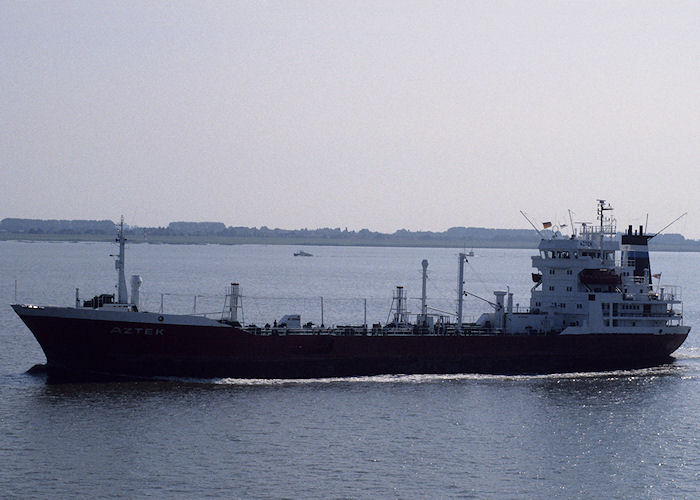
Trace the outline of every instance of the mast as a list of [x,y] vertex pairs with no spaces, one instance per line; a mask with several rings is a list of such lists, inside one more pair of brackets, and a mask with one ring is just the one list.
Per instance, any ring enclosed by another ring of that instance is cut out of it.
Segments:
[[427,294],[426,287],[428,262],[426,258],[422,262],[422,266],[423,270],[422,275],[422,287],[421,306],[421,310],[422,320],[425,321],[427,316]]
[[458,302],[457,323],[456,327],[459,334],[462,330],[463,314],[463,308],[464,286],[464,263],[466,260],[466,253],[459,253],[459,272],[458,295]]
[[600,221],[600,231],[601,235],[605,234],[605,225],[604,227],[605,218],[604,213],[607,211],[612,211],[614,207],[605,204],[605,200],[599,199],[598,201],[599,205],[597,210]]
[[427,276],[428,260],[424,259],[422,262],[422,283],[421,306],[420,313],[416,317],[416,324],[424,327],[428,326],[427,301]]
[[128,304],[127,289],[125,275],[125,245],[126,239],[124,236],[124,232],[123,228],[124,224],[124,219],[122,215],[116,243],[117,241],[119,244],[119,253],[115,262],[115,267],[118,273],[118,292],[117,303],[122,304]]

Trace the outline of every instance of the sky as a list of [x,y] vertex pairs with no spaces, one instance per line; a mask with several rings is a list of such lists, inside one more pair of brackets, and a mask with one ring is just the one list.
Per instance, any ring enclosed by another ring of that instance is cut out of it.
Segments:
[[606,199],[614,206],[619,228],[647,223],[654,232],[685,212],[689,214],[668,230],[698,240],[700,233],[700,1],[403,1],[69,1],[0,1],[0,217],[118,220],[122,214],[130,225],[161,226],[173,221],[219,221],[231,226],[298,228],[335,227],[393,232],[399,229],[442,231],[454,226],[529,228],[521,209],[535,222],[560,222],[594,220],[596,199]]

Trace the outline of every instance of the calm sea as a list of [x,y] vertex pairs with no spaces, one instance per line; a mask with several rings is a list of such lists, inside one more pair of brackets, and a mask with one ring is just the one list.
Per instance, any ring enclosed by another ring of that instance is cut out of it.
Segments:
[[[547,376],[387,376],[299,381],[165,380],[151,382],[49,385],[41,376],[24,373],[30,366],[46,361],[37,343],[8,306],[13,301],[73,305],[77,287],[82,298],[114,290],[115,276],[112,244],[0,242],[0,494],[4,497],[321,498],[697,498],[700,493],[700,255],[688,253],[653,253],[654,273],[662,272],[662,284],[682,286],[686,323],[697,326],[672,364],[645,370]],[[403,285],[411,299],[409,309],[417,312],[421,285],[421,259],[429,259],[428,303],[439,310],[455,311],[457,280],[457,249],[428,249],[329,247],[306,248],[314,257],[293,257],[294,248],[285,246],[155,245],[129,245],[126,261],[128,274],[143,275],[142,302],[147,310],[221,313],[226,284],[240,282],[246,321],[263,324],[291,313],[300,313],[304,322],[339,324],[387,321],[394,286]],[[467,289],[490,301],[493,289],[513,290],[516,304],[528,305],[531,250],[476,250],[466,269]],[[467,318],[489,306],[476,298],[466,302]]]

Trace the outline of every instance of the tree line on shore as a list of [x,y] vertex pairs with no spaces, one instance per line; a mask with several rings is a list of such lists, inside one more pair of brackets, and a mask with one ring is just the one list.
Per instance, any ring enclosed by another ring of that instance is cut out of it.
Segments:
[[[179,221],[170,223],[164,227],[149,227],[125,226],[125,234],[138,241],[158,239],[175,242],[179,239],[205,241],[210,238],[217,243],[231,239],[237,242],[254,241],[288,242],[302,245],[306,240],[311,244],[344,244],[365,244],[400,245],[477,246],[536,247],[540,237],[533,229],[500,229],[476,227],[453,227],[441,232],[399,229],[393,233],[382,233],[365,229],[357,231],[339,228],[287,229],[260,227],[227,226],[220,222],[189,222]],[[0,234],[11,235],[67,235],[114,236],[117,224],[109,220],[58,220],[6,218],[0,221]],[[700,250],[700,241],[687,239],[679,234],[662,234],[650,241],[651,249]]]

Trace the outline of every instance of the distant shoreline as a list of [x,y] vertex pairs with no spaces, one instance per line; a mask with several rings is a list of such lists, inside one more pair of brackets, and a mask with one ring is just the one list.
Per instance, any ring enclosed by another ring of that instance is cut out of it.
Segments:
[[[520,241],[516,240],[506,241],[484,241],[472,240],[466,245],[462,242],[451,240],[423,240],[414,238],[403,240],[395,237],[386,240],[368,239],[355,236],[335,239],[316,237],[277,237],[273,236],[261,237],[202,235],[143,235],[127,233],[127,240],[131,243],[194,245],[216,244],[225,245],[241,245],[250,244],[304,246],[340,246],[418,248],[451,248],[462,249],[483,248],[506,249],[536,249],[537,241]],[[57,242],[114,242],[114,236],[103,234],[67,234],[47,233],[41,234],[0,232],[0,241]],[[687,240],[679,244],[655,243],[650,241],[650,251],[679,252],[700,252],[700,242],[693,240]]]
[[[443,248],[470,249],[475,248],[536,249],[542,235],[531,229],[504,229],[480,227],[452,227],[444,231],[414,231],[399,229],[392,233],[381,233],[367,229],[351,230],[335,227],[288,229],[262,227],[228,226],[220,222],[192,222],[181,221],[169,223],[167,227],[154,227],[124,226],[125,237],[133,243],[172,244],[210,244],[233,245],[252,244],[306,246],[345,246]],[[15,218],[0,219],[0,240],[49,241],[82,241],[113,241],[119,228],[112,220],[23,219]],[[687,239],[680,234],[661,234],[649,242],[649,249],[659,251],[700,251],[700,241]],[[559,226],[544,230],[548,235],[558,231]]]
[[[250,244],[304,246],[355,246],[378,247],[424,247],[447,248],[466,248],[464,244],[454,241],[444,240],[440,241],[408,240],[403,241],[394,239],[388,240],[365,239],[356,237],[337,239],[306,237],[255,237],[204,235],[140,235],[126,233],[128,243],[201,245],[206,244],[237,245]],[[114,242],[114,236],[102,234],[58,234],[0,233],[0,241],[94,242]],[[512,241],[506,242],[482,241],[468,244],[468,248],[518,248],[522,249],[533,248],[533,241]]]

